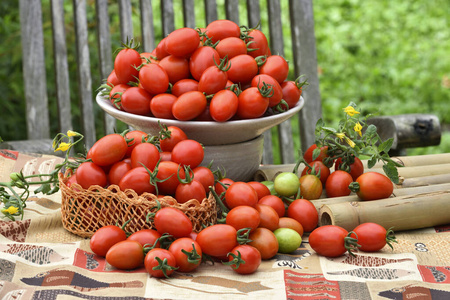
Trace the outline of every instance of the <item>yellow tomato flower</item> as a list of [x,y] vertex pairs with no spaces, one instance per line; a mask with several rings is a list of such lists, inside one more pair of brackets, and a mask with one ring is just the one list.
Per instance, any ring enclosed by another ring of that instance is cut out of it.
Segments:
[[54,152],[59,151],[67,151],[71,145],[71,143],[69,143],[61,142],[58,148],[54,150],[56,151]]
[[346,113],[350,116],[352,117],[356,114],[358,114],[361,112],[356,111],[353,106],[347,106],[347,107],[343,109],[345,113]]
[[77,132],[70,130],[67,131],[67,136],[70,137],[76,136],[79,134]]
[[7,209],[3,209],[2,212],[4,213],[8,213],[12,215],[18,212],[18,208],[13,206],[11,206]]
[[345,137],[345,140],[350,147],[353,148],[355,147],[355,143],[350,139],[351,138]]
[[357,122],[354,127],[355,132],[357,132],[361,138],[362,135],[362,131],[361,133],[362,127],[362,125],[358,122]]
[[335,135],[342,141],[344,139],[345,135],[345,133],[336,133]]

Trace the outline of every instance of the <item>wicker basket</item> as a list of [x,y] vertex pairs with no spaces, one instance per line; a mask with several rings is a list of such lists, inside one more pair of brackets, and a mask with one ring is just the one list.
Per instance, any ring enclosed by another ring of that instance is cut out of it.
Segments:
[[72,184],[69,188],[66,184],[70,174],[65,174],[59,173],[59,180],[62,198],[61,212],[62,214],[62,222],[65,229],[81,237],[90,237],[101,227],[108,225],[115,225],[122,226],[126,221],[131,220],[125,227],[125,231],[133,233],[141,229],[154,228],[153,223],[146,222],[146,216],[150,211],[154,211],[157,204],[156,199],[160,202],[161,207],[174,207],[183,211],[193,223],[193,231],[198,232],[206,225],[215,224],[217,220],[217,211],[215,199],[211,195],[200,203],[194,199],[182,204],[178,203],[174,198],[169,196],[161,197],[148,193],[138,195],[132,190],[121,191],[117,185],[112,185],[106,188],[98,186],[92,186],[88,189],[84,189],[78,184]]

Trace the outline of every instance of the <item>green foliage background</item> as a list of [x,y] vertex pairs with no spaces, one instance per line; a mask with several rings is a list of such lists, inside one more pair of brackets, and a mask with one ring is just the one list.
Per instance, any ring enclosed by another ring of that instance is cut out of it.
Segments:
[[[342,109],[351,101],[357,103],[364,113],[387,115],[410,113],[430,113],[438,116],[444,129],[450,124],[450,24],[450,0],[425,0],[403,1],[379,0],[320,0],[313,3],[314,9],[316,42],[324,120],[331,125],[337,124],[342,115]],[[21,49],[19,8],[17,0],[2,0],[0,4],[0,86],[1,100],[0,136],[5,140],[27,139],[26,132]],[[72,1],[65,1],[66,34],[67,38],[71,83],[70,88],[74,96],[72,111],[75,116],[73,122],[76,130],[79,126],[79,107],[77,101],[76,69]],[[444,132],[440,146],[411,149],[407,154],[419,154],[443,152],[450,152],[450,133]],[[94,34],[90,36],[93,91],[101,84]],[[55,91],[53,65],[47,64],[47,85],[51,110],[50,116],[56,119]],[[44,21],[44,32],[47,61],[51,61],[52,51],[50,21]],[[205,26],[204,1],[196,1],[196,19],[199,27]],[[88,12],[88,26],[95,31],[95,0],[87,0]],[[289,22],[284,22],[285,57],[291,62]],[[175,18],[175,28],[183,27],[181,0],[174,0],[174,11],[181,16]],[[111,24],[118,24],[118,3],[110,0],[110,11]],[[112,25],[111,30],[114,50],[120,45],[120,31],[117,25]],[[262,30],[268,33],[266,1],[262,1],[261,10]],[[133,21],[135,35],[139,40],[139,10],[135,8]],[[49,20],[50,10],[49,0],[42,0],[43,20]],[[159,1],[152,1],[154,12],[154,24],[161,24],[159,16]],[[219,18],[225,18],[224,5],[225,0],[217,0]],[[241,24],[247,24],[245,10],[240,10]],[[288,0],[281,0],[282,11],[288,11]],[[294,135],[298,134],[298,120],[293,118]],[[97,107],[98,127],[102,127],[101,112]],[[161,28],[156,26],[157,40],[162,38]],[[51,130],[54,136],[58,131],[57,124],[53,124]],[[132,0],[133,6],[139,8],[139,1]],[[299,148],[299,139],[295,136],[294,141]],[[290,18],[287,14],[282,19]]]

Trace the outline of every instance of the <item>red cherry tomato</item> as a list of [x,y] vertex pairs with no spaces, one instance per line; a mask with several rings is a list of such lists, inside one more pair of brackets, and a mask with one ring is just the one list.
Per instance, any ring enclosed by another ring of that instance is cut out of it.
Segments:
[[215,94],[211,100],[210,105],[210,112],[212,119],[218,122],[224,122],[230,120],[236,114],[238,107],[239,102],[238,97],[235,93],[229,90],[220,90]]
[[247,46],[245,42],[241,39],[237,37],[229,37],[219,41],[215,48],[219,54],[221,59],[222,58],[226,56],[230,59],[238,55],[245,54],[247,54]]
[[139,73],[136,68],[141,65],[141,58],[139,52],[130,48],[126,48],[119,51],[115,58],[114,63],[114,68],[117,78],[120,83],[129,84],[127,83],[135,81]]
[[196,91],[190,91],[192,92],[187,92],[179,96],[177,100],[173,103],[172,110],[172,114],[177,120],[186,121],[195,119],[198,116],[204,111],[207,105],[206,96],[202,92]]
[[122,94],[129,88],[132,86],[125,84],[120,83],[122,84],[115,85],[111,90],[109,94],[110,101],[117,109],[122,110],[121,99]]
[[242,119],[249,119],[258,118],[262,116],[266,111],[269,105],[269,98],[263,96],[260,92],[257,87],[251,87],[244,90],[238,97],[239,103],[238,105],[237,116]]
[[106,260],[109,264],[118,269],[125,270],[131,270],[136,268],[142,265],[144,261],[144,253],[142,245],[138,241],[128,240],[124,240],[117,243],[111,247],[108,251],[106,255]]
[[175,199],[176,199],[178,203],[184,203],[192,199],[193,199],[197,200],[200,204],[206,197],[206,193],[205,189],[202,184],[202,183],[194,179],[188,183],[180,183],[177,187],[175,193]]
[[125,157],[131,157],[131,153],[134,148],[139,144],[147,140],[148,136],[148,134],[142,131],[138,130],[134,130],[127,132],[125,135],[125,139],[128,140],[128,148]]
[[256,192],[251,185],[245,182],[233,182],[228,188],[225,193],[225,197],[226,205],[231,209],[238,206],[245,205],[255,207],[258,202],[258,196]]
[[358,177],[356,180],[357,186],[356,193],[361,200],[375,200],[389,198],[393,192],[394,186],[391,180],[385,175],[380,173],[374,172],[366,172]]
[[223,58],[219,66],[215,65],[207,68],[202,74],[199,81],[198,91],[205,94],[210,95],[214,94],[224,89],[228,80],[227,69],[228,68],[226,64],[227,60]]
[[77,169],[76,174],[76,180],[79,185],[84,189],[88,189],[92,185],[97,185],[103,187],[107,186],[107,177],[104,170],[99,166],[92,162],[82,162]]
[[203,160],[204,156],[204,150],[202,145],[198,142],[190,139],[186,139],[179,142],[175,145],[172,151],[172,161],[180,164],[184,166],[189,166],[193,169],[200,165]]
[[187,139],[187,136],[183,130],[176,126],[168,126],[167,129],[169,133],[170,131],[170,137],[165,138],[160,140],[160,147],[162,151],[164,151],[171,152],[176,144],[181,141]]
[[178,97],[183,94],[190,91],[197,91],[198,89],[198,81],[197,81],[193,79],[182,79],[178,81],[172,86],[172,88],[171,92],[174,96]]
[[185,179],[185,172],[183,168],[181,168],[179,164],[172,161],[161,161],[158,166],[158,172],[156,177],[160,180],[157,184],[159,194],[168,195],[175,195],[176,189],[180,183],[177,176],[177,172],[181,179]]
[[273,89],[273,94],[269,98],[269,107],[273,107],[279,104],[283,97],[283,94],[282,89],[280,85],[276,79],[269,75],[265,74],[259,74],[252,78],[251,85],[253,87],[257,87],[262,88],[264,84],[270,85]]
[[249,38],[245,41],[248,45],[248,54],[254,57],[270,55],[270,51],[268,42],[265,34],[261,31],[257,29],[251,29],[247,34]]
[[259,227],[263,227],[268,229],[272,231],[276,230],[278,227],[279,220],[279,216],[278,214],[271,206],[263,204],[256,204],[255,208],[256,208],[259,213],[260,217],[260,222]]
[[157,211],[154,217],[154,224],[157,231],[161,234],[167,233],[173,236],[175,239],[183,237],[188,237],[192,231],[193,227],[192,222],[183,211],[173,207],[164,207]]
[[267,186],[260,182],[256,181],[249,181],[251,182],[246,182],[254,188],[257,193],[258,197],[258,201],[263,197],[269,195],[271,195],[270,189]]
[[173,104],[176,102],[177,98],[176,96],[171,94],[165,93],[160,93],[162,94],[155,95],[152,99],[149,105],[150,110],[154,117],[165,119],[175,119],[172,112]]
[[387,243],[392,249],[392,242],[396,242],[395,234],[391,229],[387,230],[382,226],[375,223],[370,222],[366,223],[362,223],[355,228],[350,236],[357,239],[360,246],[360,250],[368,252],[373,252],[380,251]]
[[309,243],[312,249],[317,252],[317,254],[327,257],[338,257],[344,254],[349,249],[345,247],[349,246],[345,240],[348,235],[348,231],[339,226],[333,225],[326,225],[317,228],[309,234]]
[[303,156],[303,157],[308,164],[314,161],[318,160],[319,161],[323,161],[324,158],[328,157],[327,150],[328,150],[328,146],[324,146],[320,147],[319,154],[314,160],[313,157],[313,153],[317,146],[316,144],[313,144],[306,150]]
[[136,167],[128,171],[119,182],[119,186],[122,191],[129,189],[134,190],[139,196],[145,192],[150,193],[155,193],[156,190],[154,185],[150,183],[150,176],[147,170],[143,167]]
[[179,56],[170,55],[163,58],[159,63],[159,64],[166,72],[168,76],[170,84],[173,84],[183,79],[188,79],[190,76],[189,63],[187,59]]
[[125,231],[119,227],[114,225],[107,225],[109,226],[104,226],[98,229],[91,238],[90,243],[90,248],[95,254],[100,256],[105,257],[109,249],[115,244],[121,241],[125,241],[127,237]]
[[210,23],[206,26],[205,31],[206,35],[210,38],[213,44],[220,40],[222,40],[228,37],[235,37],[239,38],[240,34],[240,27],[234,22],[230,20],[225,20],[216,20]]
[[131,234],[127,239],[127,240],[131,240],[139,242],[142,246],[143,247],[147,245],[147,246],[151,246],[155,245],[155,247],[160,247],[160,243],[158,239],[161,237],[161,234],[156,231],[157,230],[151,229],[141,229]]
[[314,205],[311,201],[304,199],[295,199],[289,206],[287,212],[287,216],[296,220],[302,225],[305,232],[310,232],[316,228],[318,223],[318,212]]
[[258,73],[258,66],[256,60],[251,56],[247,54],[242,54],[234,57],[229,60],[231,66],[229,70],[227,71],[228,79],[235,83],[247,83],[251,81]]
[[283,95],[283,99],[285,100],[289,107],[289,109],[295,106],[299,100],[302,93],[302,89],[305,84],[306,84],[306,80],[302,82],[300,82],[300,77],[293,81],[284,81],[281,85]]
[[167,73],[160,65],[153,63],[145,65],[140,69],[139,74],[139,79],[140,83],[145,90],[151,94],[154,95],[166,92],[169,86],[169,78]]
[[204,71],[210,67],[220,64],[220,56],[218,52],[213,48],[208,46],[204,46],[196,49],[194,53],[191,56],[189,60],[189,67],[192,77],[197,81],[199,81]]
[[127,112],[134,114],[141,115],[145,116],[150,114],[150,101],[152,100],[152,96],[145,90],[141,88],[137,87],[131,87],[125,91],[121,97],[121,101],[122,109]]
[[122,160],[112,165],[112,166],[107,176],[108,178],[109,184],[113,184],[118,185],[123,176],[130,170],[132,169],[131,164],[126,162]]
[[166,48],[166,44],[167,36],[160,41],[155,49],[155,51],[156,57],[158,61],[171,54],[167,52]]
[[176,239],[171,245],[168,250],[173,254],[176,260],[176,264],[178,268],[177,271],[182,272],[190,272],[194,270],[199,266],[202,261],[202,250],[199,244],[194,240],[189,237]]
[[[153,277],[160,278],[165,277],[169,277],[177,268],[175,256],[168,250],[160,248],[154,248],[147,253],[144,260],[144,264],[147,272]],[[165,265],[162,268],[161,265]]]
[[184,57],[188,56],[194,52],[198,48],[200,41],[200,37],[197,31],[194,29],[185,27],[174,30],[167,37],[165,41],[165,47],[167,52],[175,56]]
[[141,143],[134,148],[131,154],[131,164],[132,168],[135,168],[144,166],[151,171],[153,171],[160,157],[159,149],[154,145],[150,143]]
[[237,231],[233,226],[225,224],[216,224],[205,228],[198,233],[196,240],[199,244],[203,252],[211,256],[216,257],[225,257],[237,244]]
[[238,245],[228,254],[230,265],[235,272],[239,274],[252,274],[257,270],[261,263],[261,255],[258,249],[252,246],[248,245]]
[[106,166],[111,165],[123,159],[126,153],[127,153],[128,145],[124,137],[119,134],[109,134],[96,141],[90,150],[90,157],[95,164],[99,166]]
[[303,176],[307,174],[316,174],[318,175],[320,171],[320,182],[321,180],[323,187],[325,184],[327,179],[330,174],[330,169],[321,161],[317,160],[310,163],[311,168],[307,167],[304,168],[301,174],[301,176]]
[[[350,169],[348,173],[352,176],[353,180],[355,180],[361,175],[364,173],[364,167],[361,160],[357,157],[354,157],[354,161],[349,167]],[[340,170],[341,168],[342,160],[343,159],[339,158],[335,161],[335,170]],[[342,169],[342,170],[347,171],[347,170]]]
[[292,218],[288,217],[280,217],[278,227],[281,228],[289,228],[295,230],[301,236],[303,236],[304,230],[302,225],[296,220]]
[[281,198],[275,195],[271,195],[269,194],[259,199],[258,203],[260,204],[264,204],[272,207],[277,213],[280,218],[284,216],[285,216],[286,212],[285,204]]
[[338,170],[331,173],[328,178],[325,185],[326,194],[328,198],[346,196],[350,195],[351,191],[349,188],[350,183],[354,182],[350,174],[342,170]]
[[279,245],[276,237],[274,233],[270,230],[262,227],[259,227],[249,234],[249,239],[252,241],[247,244],[254,247],[260,252],[262,260],[267,260],[272,258],[277,254]]
[[203,186],[206,192],[208,193],[209,191],[209,187],[213,187],[215,182],[215,179],[214,174],[210,168],[202,166],[198,166],[192,170],[194,175],[195,180],[199,181]]
[[265,74],[269,75],[273,77],[277,80],[279,84],[281,84],[287,79],[289,71],[289,66],[285,58],[279,55],[272,55],[267,57],[264,63],[259,69],[259,73],[261,74]]
[[237,230],[245,228],[250,228],[251,231],[255,230],[259,226],[260,222],[260,215],[257,209],[245,205],[235,207],[229,211],[226,217],[226,224],[233,226]]

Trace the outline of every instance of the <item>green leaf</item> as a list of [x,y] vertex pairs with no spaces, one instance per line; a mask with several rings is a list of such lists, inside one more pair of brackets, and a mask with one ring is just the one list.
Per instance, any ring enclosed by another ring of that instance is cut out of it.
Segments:
[[373,155],[368,161],[368,163],[367,161],[368,167],[369,169],[373,167],[376,163],[377,162],[377,158],[376,155]]
[[312,159],[313,161],[317,159],[317,158],[320,154],[320,148],[315,148],[313,151],[312,155]]
[[49,194],[48,193],[51,189],[51,188],[50,184],[46,183],[47,184],[43,184],[38,188],[36,189],[34,193],[36,194],[41,192],[41,193],[45,194]]
[[390,138],[382,143],[378,146],[378,150],[379,152],[383,152],[388,153],[393,144],[393,138]]
[[377,130],[376,126],[372,124],[370,124],[367,128],[364,134],[366,136],[370,137],[370,138],[374,136],[376,134]]
[[332,133],[333,134],[337,133],[336,129],[331,127],[321,127],[322,130],[328,133]]
[[383,169],[387,177],[389,177],[392,182],[396,184],[400,183],[399,182],[398,172],[396,166],[391,162],[386,163],[388,164],[383,165]]

